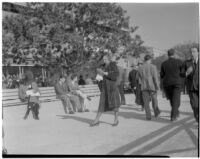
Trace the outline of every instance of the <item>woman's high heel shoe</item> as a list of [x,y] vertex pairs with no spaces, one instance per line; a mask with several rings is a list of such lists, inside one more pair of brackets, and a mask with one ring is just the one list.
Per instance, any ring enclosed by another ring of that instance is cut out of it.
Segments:
[[119,121],[116,122],[112,125],[113,127],[118,125],[119,123]]
[[99,122],[95,122],[97,123],[91,123],[90,126],[91,127],[99,126]]

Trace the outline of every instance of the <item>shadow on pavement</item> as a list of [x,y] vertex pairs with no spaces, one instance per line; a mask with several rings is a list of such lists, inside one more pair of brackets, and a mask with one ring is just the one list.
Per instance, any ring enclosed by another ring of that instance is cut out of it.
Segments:
[[[60,119],[71,119],[79,121],[85,123],[90,124],[94,121],[93,120],[85,118],[75,116],[61,115],[55,115],[62,118]],[[100,124],[106,124],[111,125],[114,123],[103,122],[105,121],[100,121],[99,120]]]
[[[142,108],[134,108],[136,107],[131,105],[130,107],[122,107],[124,106],[120,107],[120,109],[133,110],[139,111],[142,112],[141,109]],[[181,114],[186,115],[191,115],[194,113],[190,112],[186,112],[180,111],[180,116]],[[169,113],[170,115],[170,111],[166,110],[161,110],[162,112]],[[151,111],[153,111],[152,109]],[[140,107],[140,106],[139,105],[139,107]],[[144,112],[144,111],[143,110],[143,112]]]
[[[124,112],[120,111],[118,115],[120,116],[118,117],[122,117],[128,119],[135,119],[144,121],[149,122],[154,121],[152,122],[166,123],[170,123],[172,122],[168,119],[162,118],[162,116],[161,116],[157,118],[155,118],[153,112],[152,115],[152,119],[151,121],[147,121],[146,118],[145,112],[144,114],[142,114],[134,112]],[[103,114],[113,115],[113,114],[112,110],[111,112],[106,112]],[[97,111],[94,111],[92,112],[97,113]],[[162,115],[162,112],[161,113]]]
[[62,118],[60,119],[71,119],[79,121],[85,123],[89,124],[92,123],[93,120],[86,118],[76,116],[64,115],[55,115]]
[[[161,144],[165,141],[169,139],[177,134],[181,131],[186,129],[187,131],[185,132],[188,132],[188,126],[195,122],[193,121],[191,122],[186,124],[186,122],[194,118],[191,116],[188,117],[174,123],[168,124],[168,125],[161,128],[148,134],[137,139],[129,143],[114,150],[108,153],[108,155],[122,155],[135,148],[153,139],[169,130],[173,128],[175,128],[175,129],[171,131],[164,135],[165,136],[160,137],[154,141],[149,143],[143,147],[137,150],[138,151],[131,152],[128,154],[135,155],[142,155],[148,151],[152,150],[153,149]],[[188,134],[194,144],[195,144],[197,150],[198,145],[196,144],[198,140],[198,139],[191,130]],[[174,151],[176,151],[175,149]]]

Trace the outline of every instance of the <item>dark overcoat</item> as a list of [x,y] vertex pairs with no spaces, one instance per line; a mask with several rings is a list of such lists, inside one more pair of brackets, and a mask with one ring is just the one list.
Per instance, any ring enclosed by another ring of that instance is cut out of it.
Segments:
[[118,89],[116,82],[119,75],[119,71],[115,63],[114,62],[110,62],[108,65],[103,67],[103,71],[108,72],[108,75],[104,75],[103,78],[101,90],[100,100],[99,105],[99,109],[98,111],[102,112],[114,110],[118,110],[118,109],[120,106],[120,97]]
[[195,91],[199,91],[199,59],[197,63],[198,64],[194,64],[192,59],[190,59],[186,61],[185,62],[183,66],[185,73],[187,69],[191,66],[192,66],[193,70],[193,71],[189,76],[188,74],[187,81],[187,87],[188,91],[195,90]]

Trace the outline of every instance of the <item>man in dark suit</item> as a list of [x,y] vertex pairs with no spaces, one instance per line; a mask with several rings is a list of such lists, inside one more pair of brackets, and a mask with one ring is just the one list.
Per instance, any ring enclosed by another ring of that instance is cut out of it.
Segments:
[[187,79],[187,89],[189,93],[190,101],[191,106],[194,114],[194,116],[197,122],[199,122],[199,52],[198,48],[194,47],[192,47],[191,50],[191,54],[192,58],[188,60],[186,60],[183,66],[183,67],[185,71],[185,75]]
[[165,93],[167,98],[170,102],[171,108],[172,106],[171,113],[171,121],[176,121],[178,116],[179,116],[179,112],[180,100],[182,84],[182,64],[183,64],[181,60],[175,58],[175,51],[174,49],[170,49],[169,51],[168,49],[168,60],[164,61],[161,65],[161,70],[160,75]]

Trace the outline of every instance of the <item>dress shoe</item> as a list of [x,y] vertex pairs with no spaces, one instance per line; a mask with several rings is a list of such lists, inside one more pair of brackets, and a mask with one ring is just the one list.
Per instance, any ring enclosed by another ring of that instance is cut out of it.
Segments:
[[76,114],[72,111],[70,111],[69,114]]
[[91,101],[91,98],[89,97],[86,98],[90,101]]
[[118,121],[113,124],[111,125],[114,127],[118,125],[119,123],[119,121]]
[[155,114],[155,118],[159,117],[160,113],[161,114],[160,110],[159,112]]
[[82,110],[78,110],[78,112],[85,112]]
[[177,118],[171,118],[172,123],[173,122],[177,121]]
[[94,123],[94,122],[90,124],[90,128],[91,127],[99,126],[100,123],[98,122]]
[[150,118],[146,118],[146,120],[150,121],[152,119]]
[[39,117],[35,117],[35,120],[39,120]]
[[89,109],[85,109],[85,112],[89,112]]

